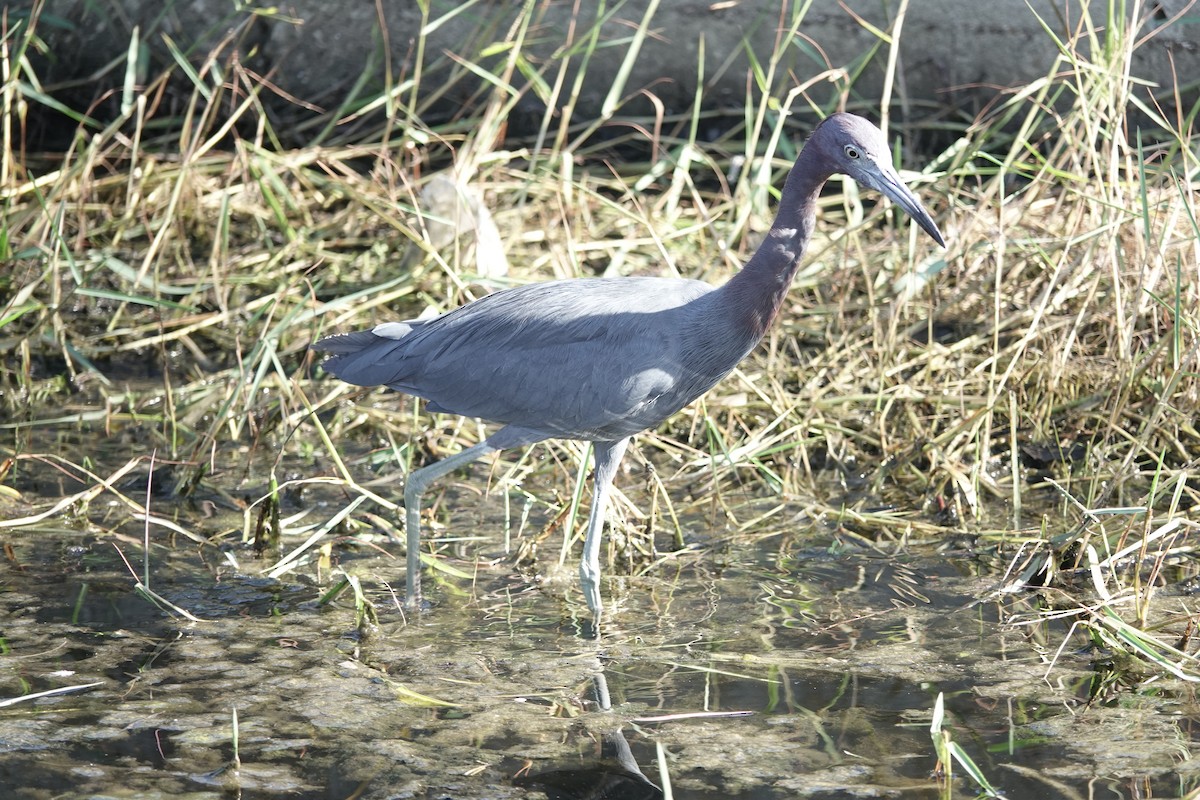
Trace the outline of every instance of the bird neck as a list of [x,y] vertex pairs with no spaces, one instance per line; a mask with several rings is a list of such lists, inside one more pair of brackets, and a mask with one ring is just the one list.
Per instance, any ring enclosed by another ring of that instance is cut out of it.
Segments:
[[778,313],[805,252],[815,224],[817,198],[830,173],[811,154],[815,149],[809,145],[801,153],[791,170],[785,183],[776,217],[765,239],[746,265],[721,288],[725,307],[756,342],[765,335]]

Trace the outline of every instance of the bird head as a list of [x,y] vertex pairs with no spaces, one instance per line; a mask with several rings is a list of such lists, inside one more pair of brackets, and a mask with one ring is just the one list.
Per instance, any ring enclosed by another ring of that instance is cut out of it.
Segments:
[[936,225],[917,197],[903,183],[892,164],[890,149],[886,138],[880,129],[864,118],[846,113],[837,113],[827,118],[814,130],[809,146],[816,145],[826,166],[831,167],[830,172],[848,175],[861,185],[877,190],[891,199],[913,218],[915,222],[943,247],[945,243]]

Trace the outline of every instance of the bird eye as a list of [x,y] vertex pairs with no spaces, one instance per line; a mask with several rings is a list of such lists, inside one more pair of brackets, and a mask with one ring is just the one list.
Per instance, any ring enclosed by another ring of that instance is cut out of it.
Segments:
[[844,150],[845,154],[848,158],[856,160],[859,158],[860,154],[858,149],[852,145],[845,145]]

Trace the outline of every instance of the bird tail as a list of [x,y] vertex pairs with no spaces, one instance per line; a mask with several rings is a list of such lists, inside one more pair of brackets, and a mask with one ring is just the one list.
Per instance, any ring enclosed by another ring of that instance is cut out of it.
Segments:
[[311,349],[335,355],[348,355],[357,353],[379,341],[380,337],[372,331],[368,330],[337,334],[323,338],[311,344]]
[[381,323],[372,329],[332,335],[312,343],[309,348],[332,355],[321,364],[325,371],[347,382],[361,386],[386,385],[413,394],[412,388],[393,383],[406,370],[404,352],[410,343],[405,337],[421,327],[422,322],[414,321]]

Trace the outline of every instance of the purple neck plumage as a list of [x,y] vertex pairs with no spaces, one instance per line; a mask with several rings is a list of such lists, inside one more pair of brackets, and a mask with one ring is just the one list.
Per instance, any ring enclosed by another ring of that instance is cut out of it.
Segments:
[[815,224],[816,204],[823,185],[832,173],[822,166],[815,134],[797,158],[784,185],[777,215],[766,237],[745,267],[720,289],[726,296],[726,307],[756,340],[764,335],[776,317],[802,259]]

